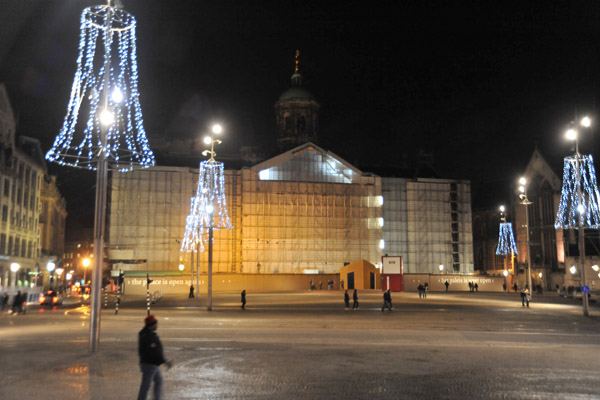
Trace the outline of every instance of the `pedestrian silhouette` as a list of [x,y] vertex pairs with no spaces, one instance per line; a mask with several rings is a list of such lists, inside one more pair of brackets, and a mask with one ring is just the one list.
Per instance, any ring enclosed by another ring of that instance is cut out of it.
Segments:
[[353,296],[353,310],[359,308],[358,296],[357,291],[358,290],[354,289]]
[[188,299],[189,297],[190,299],[195,297],[194,294],[194,287],[192,284],[190,287]]
[[390,289],[389,289],[384,292],[383,297],[384,301],[383,305],[381,309],[382,313],[387,307],[391,312],[392,308],[392,305]]
[[144,320],[145,325],[138,335],[138,351],[140,359],[140,367],[142,374],[142,379],[137,400],[145,400],[152,384],[154,381],[154,399],[161,399],[162,395],[163,377],[159,366],[164,363],[169,369],[173,362],[164,360],[163,349],[160,339],[156,333],[158,322],[154,315],[150,314]]
[[241,309],[244,310],[245,310],[246,298],[246,293],[245,288],[241,293],[241,304],[242,302]]
[[350,306],[349,300],[350,301],[349,295],[347,290],[346,289],[344,295],[345,309],[348,310]]
[[448,291],[449,285],[449,283],[446,279],[445,283],[446,293]]

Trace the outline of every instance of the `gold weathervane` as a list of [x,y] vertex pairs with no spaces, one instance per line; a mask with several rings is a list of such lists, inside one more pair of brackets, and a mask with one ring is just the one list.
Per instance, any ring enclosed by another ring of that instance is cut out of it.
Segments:
[[298,73],[299,71],[299,62],[300,50],[296,50],[295,59],[295,73]]

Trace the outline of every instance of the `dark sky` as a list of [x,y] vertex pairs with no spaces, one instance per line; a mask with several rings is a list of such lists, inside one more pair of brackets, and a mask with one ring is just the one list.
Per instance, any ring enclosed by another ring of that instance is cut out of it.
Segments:
[[[594,113],[600,86],[600,3],[591,1],[498,2],[476,1],[232,1],[122,0],[126,10],[136,16],[141,102],[150,143],[201,135],[215,119],[223,122],[227,133],[219,155],[234,156],[242,143],[270,148],[275,144],[273,103],[289,87],[295,49],[301,49],[301,70],[306,86],[321,103],[319,143],[365,170],[397,166],[422,150],[433,153],[436,169],[445,177],[505,183],[517,177],[537,145],[560,175],[563,157],[572,151],[562,135],[575,114]],[[103,2],[76,0],[0,0],[0,81],[6,83],[19,119],[19,133],[39,138],[46,151],[58,133],[63,120],[75,70],[79,30],[79,17],[83,8]],[[77,169],[54,168],[68,196],[69,207],[76,210],[85,196],[70,196],[74,187],[80,193],[93,191]],[[181,124],[178,115],[190,109],[196,117],[194,124]],[[591,138],[581,138],[582,152],[592,152],[595,146]]]

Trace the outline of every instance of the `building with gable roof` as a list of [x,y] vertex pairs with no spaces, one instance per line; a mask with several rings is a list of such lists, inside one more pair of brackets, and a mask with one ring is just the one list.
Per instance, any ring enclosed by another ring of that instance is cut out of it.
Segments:
[[[343,266],[361,259],[380,267],[384,254],[404,256],[405,273],[440,273],[439,264],[447,265],[445,273],[468,274],[473,272],[470,189],[469,181],[426,178],[386,178],[361,170],[317,143],[319,105],[302,83],[297,54],[292,86],[281,95],[274,105],[280,154],[246,167],[225,170],[225,190],[232,230],[214,230],[213,273],[300,274],[306,273],[337,274]],[[195,265],[190,253],[179,253],[192,197],[198,180],[198,170],[191,168],[157,166],[113,176],[110,199],[108,254],[112,270],[159,274],[178,274],[178,264]],[[202,271],[206,271],[207,251],[194,259]]]

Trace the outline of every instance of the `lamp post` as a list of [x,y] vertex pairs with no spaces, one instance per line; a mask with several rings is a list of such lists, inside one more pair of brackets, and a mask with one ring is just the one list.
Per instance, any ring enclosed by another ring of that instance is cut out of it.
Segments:
[[[508,253],[504,252],[505,257],[504,258],[504,268],[503,275],[505,278],[505,286],[510,287],[508,279]],[[502,227],[502,224],[506,224],[506,219],[505,206],[502,204],[499,208],[500,213],[501,225]]]
[[528,200],[527,193],[527,181],[525,177],[520,177],[519,182],[520,186],[519,187],[520,195],[519,193],[520,203],[525,206],[525,224],[526,232],[527,262],[528,266],[527,271],[527,280],[530,293],[531,296],[533,292],[532,288],[531,271],[530,243],[529,221],[528,212],[528,206],[533,203]]
[[439,267],[440,273],[443,273],[445,266],[444,268],[444,264],[440,264]]
[[[207,310],[212,311],[212,273],[213,251],[213,238],[214,216],[214,204],[208,203],[206,206],[206,212],[208,215],[208,260],[207,283]],[[215,162],[214,158],[216,155],[214,148],[214,143],[220,144],[222,140],[215,139],[214,139],[212,135],[204,137],[204,144],[210,144],[211,150],[205,150],[201,153],[205,156],[210,154],[209,163]],[[213,134],[220,134],[222,131],[222,125],[215,124],[212,128]],[[214,196],[211,196],[211,200],[214,201]]]
[[20,268],[20,264],[16,263],[11,263],[10,268],[13,273],[12,287],[16,287],[17,273],[17,272]]
[[[567,139],[575,141],[575,180],[577,200],[578,226],[577,228],[579,233],[578,238],[579,261],[579,265],[581,273],[581,283],[582,289],[586,284],[585,257],[585,249],[584,214],[586,211],[583,202],[583,198],[581,168],[581,154],[579,153],[578,140],[578,131],[573,127],[571,127],[566,134]],[[589,305],[587,293],[583,293],[582,299],[583,315],[585,316],[589,316]],[[591,122],[590,118],[586,116],[579,121],[580,125],[586,128],[591,127]]]

